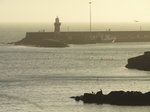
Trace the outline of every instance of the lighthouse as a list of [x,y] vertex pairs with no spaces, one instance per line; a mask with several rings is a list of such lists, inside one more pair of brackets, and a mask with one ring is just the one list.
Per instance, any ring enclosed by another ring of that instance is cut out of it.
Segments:
[[61,23],[60,24],[58,16],[55,20],[54,26],[55,26],[54,32],[57,33],[61,32],[60,31],[60,27]]

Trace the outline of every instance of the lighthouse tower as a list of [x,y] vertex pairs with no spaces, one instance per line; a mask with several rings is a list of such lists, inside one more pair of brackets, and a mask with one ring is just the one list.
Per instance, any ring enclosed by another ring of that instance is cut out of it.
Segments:
[[54,32],[57,33],[61,32],[60,31],[60,27],[61,23],[60,24],[58,16],[55,20],[54,26],[55,26]]

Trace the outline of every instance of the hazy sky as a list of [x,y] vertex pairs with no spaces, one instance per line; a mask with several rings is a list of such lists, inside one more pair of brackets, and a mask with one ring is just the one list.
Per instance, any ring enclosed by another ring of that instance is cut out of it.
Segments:
[[[62,22],[89,22],[89,0],[0,0],[0,22],[53,22],[56,16],[58,16]],[[132,22],[136,20],[143,22],[150,22],[150,0],[92,0],[92,22]]]

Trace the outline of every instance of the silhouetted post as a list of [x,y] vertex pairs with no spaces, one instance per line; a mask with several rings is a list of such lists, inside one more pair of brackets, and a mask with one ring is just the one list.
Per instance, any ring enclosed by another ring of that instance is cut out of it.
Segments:
[[70,31],[69,27],[68,25],[67,29],[68,33]]
[[142,31],[142,27],[140,23],[140,21],[135,20],[135,22],[140,24],[140,29],[138,30]]
[[140,31],[142,31],[142,28],[140,24]]
[[91,13],[91,6],[92,2],[90,1],[89,3],[90,7],[90,33],[92,29],[91,28],[92,27],[91,24],[91,18],[92,20]]

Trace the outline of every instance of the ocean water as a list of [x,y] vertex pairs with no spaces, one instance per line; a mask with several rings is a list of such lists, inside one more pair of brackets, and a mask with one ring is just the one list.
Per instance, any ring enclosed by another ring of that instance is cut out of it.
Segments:
[[102,44],[80,45],[71,45],[67,48],[42,48],[19,46],[10,46],[4,45],[0,46],[0,112],[59,112],[57,111],[66,112],[85,112],[89,111],[96,112],[125,112],[123,111],[129,112],[133,111],[140,112],[150,112],[150,106],[118,106],[108,105],[84,104],[81,102],[76,102],[68,97],[72,96],[81,95],[85,92],[89,92],[93,91],[96,92],[101,88],[105,94],[113,90],[121,90],[128,91],[132,90],[146,92],[150,90],[150,72],[146,71],[130,70],[124,67],[127,63],[127,59],[131,57],[143,54],[144,51],[148,51],[150,48],[150,43],[110,43],[106,44]]
[[[137,43],[110,43],[104,44],[102,43],[98,44],[76,45],[70,45],[70,47],[64,48],[43,48],[20,46],[15,46],[3,44],[0,45],[0,112],[66,112],[150,112],[150,106],[120,106],[105,104],[101,105],[93,104],[84,104],[81,102],[77,102],[70,98],[68,98],[72,96],[81,95],[86,92],[96,92],[102,89],[105,94],[109,93],[111,91],[117,90],[132,91],[130,90],[137,91],[146,92],[150,90],[150,71],[142,71],[133,69],[129,69],[125,68],[128,58],[143,54],[145,51],[149,51],[150,47],[150,42],[139,42]],[[13,32],[10,36],[5,32],[0,36],[0,40],[2,43],[21,39],[18,35],[23,35],[24,30],[18,28],[21,28],[17,25],[15,29],[8,27],[9,31]],[[3,37],[5,34],[5,38]]]

